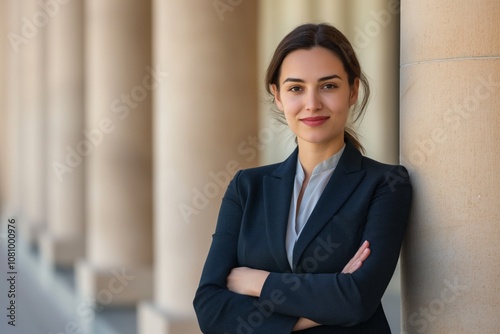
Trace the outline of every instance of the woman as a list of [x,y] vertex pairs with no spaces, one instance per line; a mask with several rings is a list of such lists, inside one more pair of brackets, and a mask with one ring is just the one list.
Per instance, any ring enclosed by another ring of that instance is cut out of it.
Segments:
[[[288,159],[279,164],[239,171],[229,185],[221,206],[216,229],[194,302],[200,326],[204,333],[321,333],[391,333],[381,305],[381,299],[396,266],[409,212],[411,200],[411,187],[405,167],[383,164],[362,156],[362,148],[354,132],[347,127],[348,118],[359,119],[365,110],[369,94],[369,86],[350,43],[336,28],[326,24],[307,24],[298,27],[286,36],[276,49],[267,71],[266,84],[276,104],[296,138],[297,148]],[[362,102],[357,104],[361,84],[364,91]]]

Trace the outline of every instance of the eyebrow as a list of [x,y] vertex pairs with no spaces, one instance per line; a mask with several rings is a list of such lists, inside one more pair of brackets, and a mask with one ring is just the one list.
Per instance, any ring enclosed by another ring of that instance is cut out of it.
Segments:
[[[342,80],[342,79],[339,75],[333,74],[335,75],[331,75],[323,77],[318,79],[318,82],[320,82],[337,78]],[[302,83],[306,82],[302,79],[296,78],[286,78],[283,82],[283,84],[287,82],[298,82]]]

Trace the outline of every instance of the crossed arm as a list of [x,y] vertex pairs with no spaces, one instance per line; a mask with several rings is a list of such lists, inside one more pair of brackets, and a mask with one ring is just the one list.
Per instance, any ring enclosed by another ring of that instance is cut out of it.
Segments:
[[[259,327],[261,333],[287,333],[316,326],[320,324],[330,326],[348,326],[367,321],[380,305],[380,300],[396,265],[400,247],[407,221],[411,199],[411,186],[408,179],[403,177],[395,183],[383,182],[378,185],[371,198],[362,240],[367,240],[344,268],[342,272],[306,275],[262,271],[238,266],[237,250],[243,213],[237,177],[230,185],[223,201],[216,229],[197,292],[193,302],[202,331],[207,334],[222,333],[239,328],[257,312],[265,312]],[[303,307],[314,300],[316,304]],[[397,173],[396,168],[389,173]],[[286,303],[278,302],[286,299]]]
[[[240,294],[256,297],[260,297],[263,286],[269,274],[269,272],[263,270],[253,269],[246,267],[237,267],[232,269],[227,278],[227,288],[231,291]],[[361,267],[370,254],[369,241],[365,241],[360,247],[356,254],[351,259],[342,270],[342,274],[351,274]],[[306,318],[302,317],[297,322],[293,328],[293,331],[301,330],[321,325],[318,323]]]

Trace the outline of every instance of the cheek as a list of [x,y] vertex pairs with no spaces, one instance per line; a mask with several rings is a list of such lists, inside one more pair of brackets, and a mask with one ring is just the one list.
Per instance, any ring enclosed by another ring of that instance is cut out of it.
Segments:
[[285,114],[286,115],[292,115],[296,114],[300,111],[301,107],[301,102],[299,98],[297,97],[290,97],[283,100],[282,101],[282,110]]
[[330,101],[329,105],[329,109],[333,112],[340,115],[344,114],[348,114],[350,109],[350,105],[349,100],[339,96],[339,97],[334,99]]
[[294,114],[292,114],[289,112],[285,111],[284,114],[285,119],[287,123],[289,126],[293,124],[293,121],[295,117],[294,118]]

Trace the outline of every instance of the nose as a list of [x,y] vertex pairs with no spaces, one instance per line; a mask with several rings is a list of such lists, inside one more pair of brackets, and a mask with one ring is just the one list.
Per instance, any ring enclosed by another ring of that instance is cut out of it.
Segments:
[[309,91],[305,98],[306,98],[305,104],[306,110],[313,111],[319,110],[322,108],[322,104],[321,99],[317,91]]

